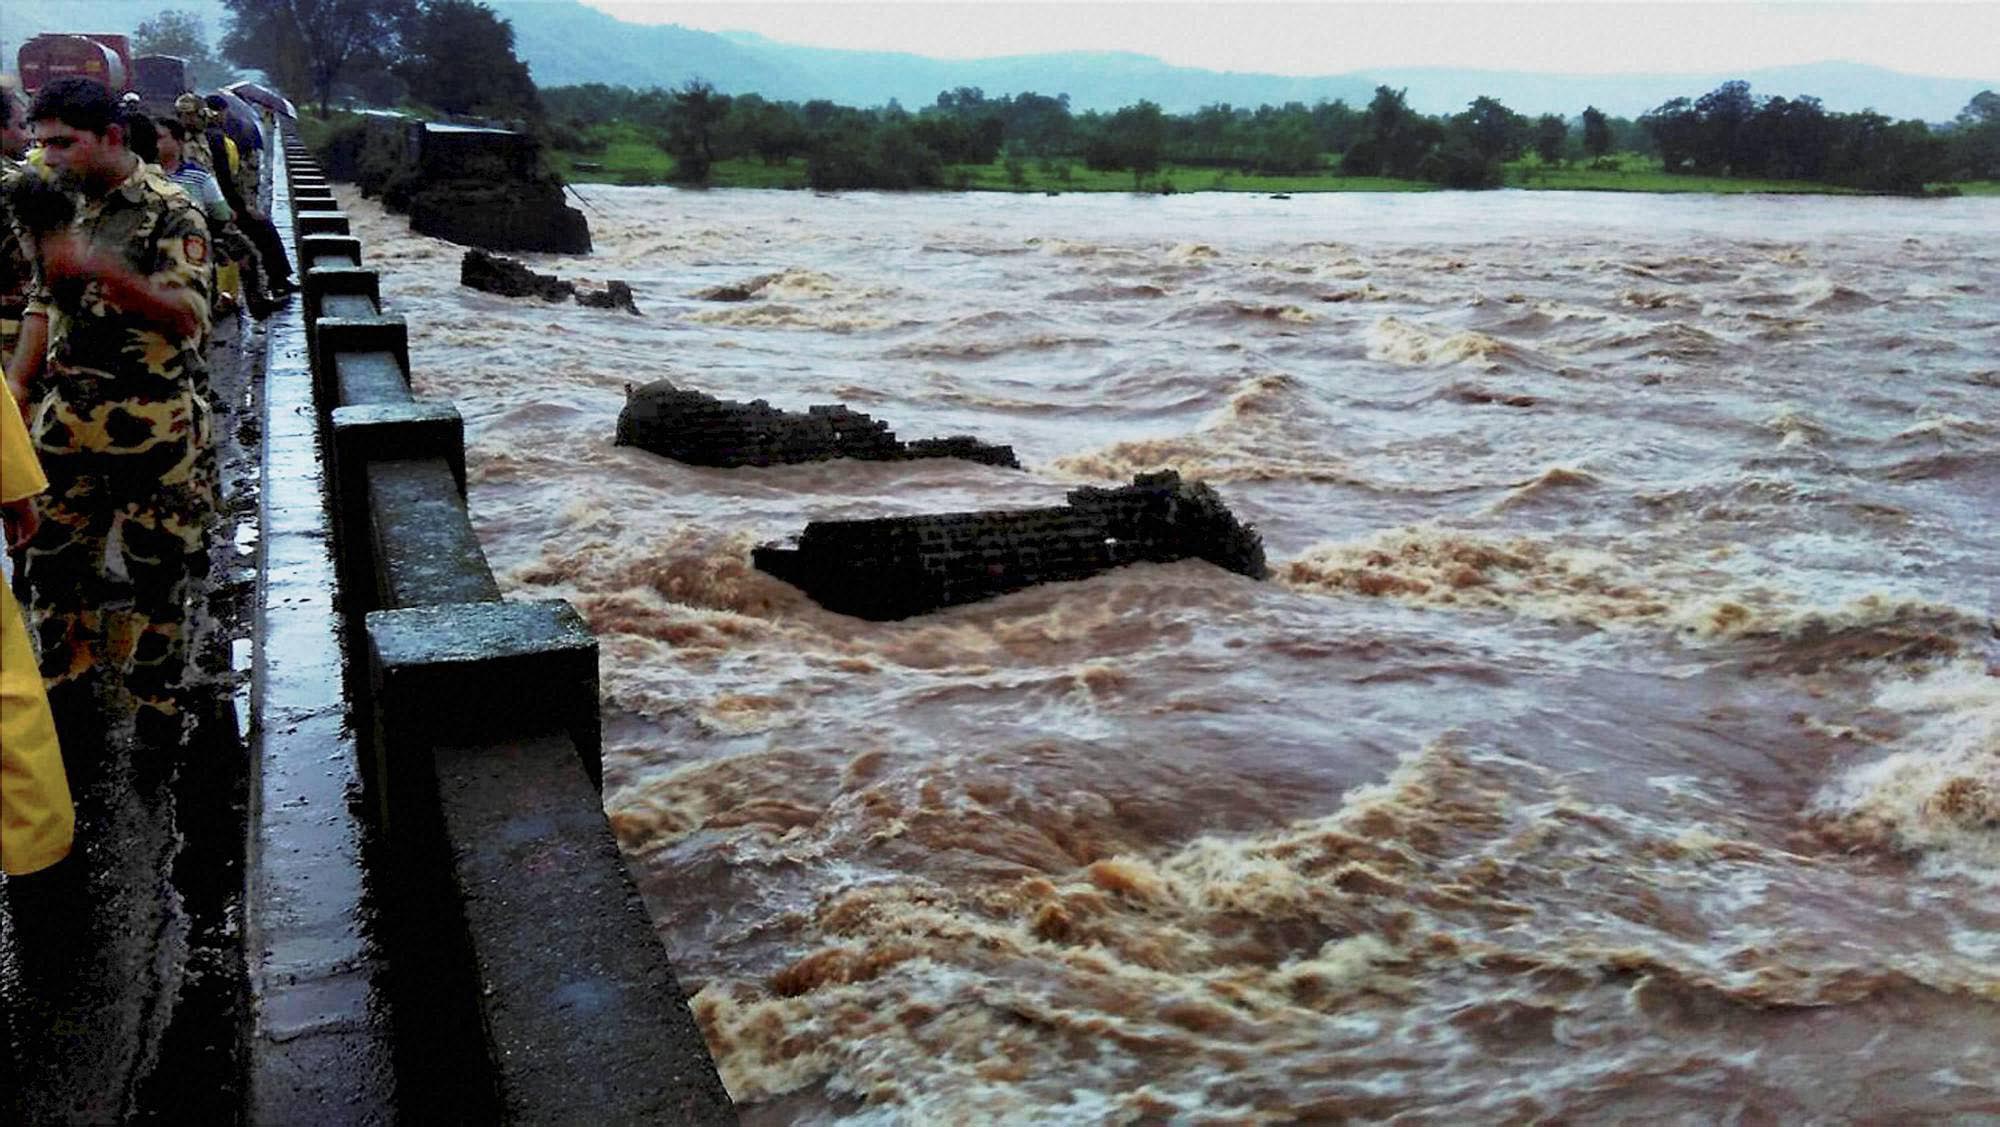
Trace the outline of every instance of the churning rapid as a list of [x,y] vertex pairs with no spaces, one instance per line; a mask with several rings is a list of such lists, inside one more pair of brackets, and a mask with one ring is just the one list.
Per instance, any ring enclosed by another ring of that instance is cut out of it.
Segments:
[[[633,283],[643,316],[491,297],[456,285],[459,252],[348,196],[388,306],[409,316],[418,394],[454,399],[468,421],[472,516],[511,594],[571,599],[601,637],[608,810],[730,1089],[751,1123],[1491,1121],[1889,1122],[2000,1117],[2000,201],[1662,197],[1526,193],[1314,197],[890,195],[590,188],[595,257],[529,259],[538,270]],[[1274,578],[1261,584],[1198,562],[1144,565],[891,624],[838,617],[749,565],[749,549],[818,519],[1055,504],[1076,483],[1116,484],[1157,466],[1207,481],[1264,534]],[[1026,473],[946,460],[701,470],[611,443],[624,386],[654,380],[790,409],[840,400],[916,437],[962,432],[1015,445]]]

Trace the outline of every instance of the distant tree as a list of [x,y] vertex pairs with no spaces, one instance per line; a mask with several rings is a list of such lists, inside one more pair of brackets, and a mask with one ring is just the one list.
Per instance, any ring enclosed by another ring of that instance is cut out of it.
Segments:
[[1475,190],[1499,188],[1503,181],[1503,171],[1499,160],[1480,151],[1465,134],[1455,132],[1425,155],[1415,172],[1418,178],[1456,189]]
[[808,135],[793,105],[768,101],[754,94],[733,98],[724,130],[732,136],[732,149],[753,153],[767,165],[781,165],[794,156],[808,151]]
[[692,183],[705,183],[717,157],[715,144],[718,127],[728,111],[730,98],[718,93],[712,84],[696,77],[676,88],[671,96],[671,116],[667,126],[665,147],[676,163],[676,179]]
[[217,57],[208,42],[203,19],[195,13],[183,10],[165,10],[139,24],[130,37],[134,55],[169,55],[184,59],[188,65],[188,80],[199,89],[205,90],[219,87],[233,80],[236,72]]
[[1025,187],[1027,180],[1026,148],[1017,141],[1007,146],[1003,167],[1010,184],[1016,188]]
[[1752,174],[1779,178],[1818,180],[1825,175],[1836,132],[1836,123],[1825,113],[1818,98],[1802,97],[1796,99],[1772,98],[1764,102],[1739,130],[1737,163],[1731,167],[1734,174]]
[[1347,151],[1342,163],[1342,171],[1349,175],[1415,177],[1422,162],[1443,135],[1437,124],[1413,112],[1406,103],[1406,91],[1382,85],[1377,87],[1364,117],[1364,132]]
[[896,190],[939,186],[943,181],[942,162],[934,152],[919,142],[911,125],[906,121],[886,121],[876,132],[868,149],[872,186]]
[[1745,130],[1758,108],[1747,82],[1732,79],[1695,101],[1694,110],[1698,120],[1697,141],[1693,157],[1696,170],[1701,172],[1726,173],[1750,162]]
[[940,92],[935,103],[936,108],[947,113],[963,116],[975,116],[989,110],[990,104],[981,88],[961,86],[949,91]]
[[1069,153],[1074,140],[1074,127],[1067,94],[1052,97],[1031,92],[1022,92],[1002,101],[998,108],[1006,139],[1022,141],[1032,153],[1047,156]]
[[1311,110],[1313,124],[1322,152],[1344,154],[1361,134],[1365,115],[1340,100],[1330,102],[1322,101],[1315,103]]
[[1560,115],[1544,114],[1538,118],[1535,127],[1535,150],[1540,160],[1547,165],[1562,164],[1568,137],[1568,125]]
[[1611,150],[1613,137],[1606,115],[1594,106],[1587,106],[1582,113],[1584,153],[1593,158],[1605,157]]
[[1301,106],[1294,111],[1275,115],[1273,120],[1263,123],[1257,132],[1251,155],[1251,163],[1257,171],[1269,174],[1289,174],[1316,171],[1321,168],[1322,148],[1310,116]]
[[1472,101],[1467,110],[1453,119],[1453,125],[1478,153],[1488,160],[1504,160],[1518,156],[1523,146],[1528,129],[1527,120],[1494,98],[1481,96]]
[[1835,182],[1867,190],[1911,194],[1920,193],[1928,182],[1944,179],[1950,172],[1945,166],[1949,154],[1944,139],[1932,133],[1924,122],[1915,120],[1896,122],[1871,110],[1840,116],[1836,120],[1836,136],[1827,177]]
[[1159,105],[1146,99],[1135,104],[1122,108],[1107,118],[1088,117],[1092,135],[1085,148],[1086,163],[1094,169],[1107,170],[1127,169],[1133,172],[1135,191],[1146,176],[1158,170],[1164,155],[1167,138],[1167,121]]
[[1654,142],[1666,172],[1681,172],[1694,162],[1701,145],[1701,123],[1693,103],[1687,97],[1677,97],[1641,116],[1639,123]]
[[424,0],[423,6],[409,22],[401,38],[404,53],[391,70],[406,82],[412,97],[449,113],[468,114],[476,111],[494,116],[538,116],[542,108],[528,68],[515,54],[512,24],[476,0]]
[[1975,95],[1956,119],[1948,141],[1953,176],[1963,179],[2000,179],[2000,94],[1987,90]]
[[230,13],[231,24],[221,43],[225,57],[238,65],[262,70],[282,88],[297,94],[310,94],[324,117],[335,84],[350,71],[381,64],[394,57],[399,29],[407,25],[415,10],[413,0],[223,0]]

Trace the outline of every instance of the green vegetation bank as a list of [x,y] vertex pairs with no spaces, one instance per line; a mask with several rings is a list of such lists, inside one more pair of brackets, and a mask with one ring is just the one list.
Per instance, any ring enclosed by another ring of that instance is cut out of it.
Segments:
[[1759,97],[1737,80],[1698,96],[1675,98],[1632,121],[1585,106],[1576,116],[1524,116],[1491,97],[1478,97],[1456,115],[1424,115],[1410,108],[1404,90],[1378,87],[1366,107],[1335,101],[1250,108],[1219,104],[1181,115],[1144,100],[1111,112],[1072,112],[1067,96],[1024,92],[991,97],[973,86],[948,90],[919,110],[724,95],[702,80],[669,90],[592,85],[537,89],[513,51],[513,29],[476,0],[225,0],[232,12],[223,52],[234,63],[262,68],[283,87],[327,106],[341,100],[503,120],[540,133],[556,171],[575,180],[816,189],[977,189],[1031,191],[1292,191],[1530,188],[1653,191],[1794,191],[1917,194],[1995,193],[2000,177],[2000,93],[1982,92],[1951,122],[1895,121],[1875,112],[1830,113],[1816,97]]

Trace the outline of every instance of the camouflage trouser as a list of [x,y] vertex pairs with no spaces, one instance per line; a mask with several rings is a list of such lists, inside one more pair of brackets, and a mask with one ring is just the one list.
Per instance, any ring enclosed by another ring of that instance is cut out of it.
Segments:
[[44,683],[52,689],[100,667],[123,675],[126,687],[142,706],[177,714],[189,664],[189,614],[207,571],[207,533],[215,509],[212,485],[199,470],[192,481],[168,485],[159,481],[165,451],[134,455],[82,453],[56,454],[41,452],[50,488],[36,500],[42,521],[23,554],[23,575],[30,592],[29,622],[39,643]]

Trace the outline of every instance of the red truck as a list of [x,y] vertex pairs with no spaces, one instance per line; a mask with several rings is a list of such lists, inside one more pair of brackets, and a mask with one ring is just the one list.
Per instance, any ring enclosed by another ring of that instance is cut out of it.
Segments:
[[22,90],[30,95],[50,81],[65,77],[82,76],[101,82],[117,95],[133,89],[134,68],[128,40],[124,35],[48,33],[35,36],[20,47],[17,60]]

